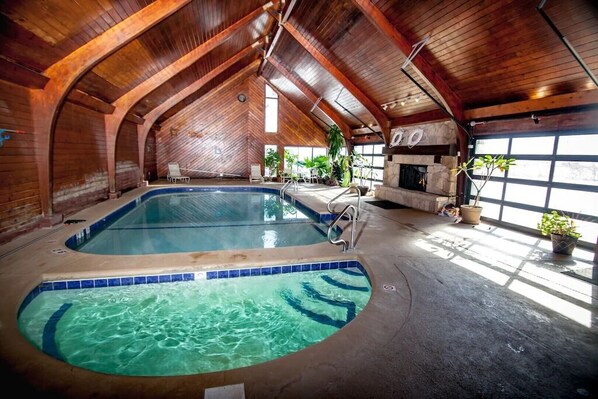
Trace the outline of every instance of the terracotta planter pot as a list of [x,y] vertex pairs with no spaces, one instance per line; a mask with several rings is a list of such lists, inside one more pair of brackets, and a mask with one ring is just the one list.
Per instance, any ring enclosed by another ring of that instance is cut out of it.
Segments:
[[576,246],[578,239],[570,236],[563,235],[551,234],[551,240],[554,253],[556,253],[570,256]]
[[482,207],[476,207],[469,205],[461,205],[460,210],[463,223],[472,224],[476,225],[480,223],[480,219],[482,210]]

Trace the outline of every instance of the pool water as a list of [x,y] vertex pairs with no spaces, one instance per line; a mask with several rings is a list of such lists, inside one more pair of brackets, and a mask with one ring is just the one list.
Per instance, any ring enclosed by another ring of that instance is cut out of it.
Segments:
[[[279,198],[277,194],[262,192],[220,192],[219,191],[164,194],[152,197],[141,202],[130,211],[110,225],[98,232],[93,232],[91,239],[84,242],[75,243],[67,242],[67,246],[82,252],[109,255],[128,255],[258,248],[271,248],[313,244],[326,241],[327,225],[312,219],[292,204]],[[332,236],[336,236],[340,231],[335,231]]]
[[245,278],[205,280],[101,288],[46,291],[40,293],[19,314],[19,327],[23,335],[39,349],[70,364],[90,370],[112,374],[143,376],[185,375],[230,369],[257,364],[289,354],[321,341],[347,324],[361,311],[370,298],[371,290],[367,277],[357,268],[351,268],[270,275]]

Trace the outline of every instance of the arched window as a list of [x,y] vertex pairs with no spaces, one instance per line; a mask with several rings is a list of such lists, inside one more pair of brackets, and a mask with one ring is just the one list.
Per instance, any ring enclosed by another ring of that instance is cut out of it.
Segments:
[[270,86],[266,84],[265,87],[265,133],[277,133],[278,129],[278,95]]

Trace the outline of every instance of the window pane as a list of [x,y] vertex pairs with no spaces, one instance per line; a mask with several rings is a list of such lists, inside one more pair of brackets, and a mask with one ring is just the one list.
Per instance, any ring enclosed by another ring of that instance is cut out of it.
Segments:
[[312,159],[312,148],[310,147],[299,147],[298,150],[299,157],[298,160],[300,161],[304,161],[306,158],[310,160]]
[[378,156],[374,156],[372,162],[373,166],[378,167],[384,167],[384,157]]
[[372,154],[373,152],[373,145],[364,145],[363,155],[364,154]]
[[374,169],[372,174],[372,178],[375,180],[382,181],[383,179],[383,170]]
[[354,147],[354,151],[359,154],[363,154],[363,146],[361,145]]
[[584,162],[562,161],[557,161],[555,164],[555,169],[553,177],[553,181],[557,182],[568,183],[592,185],[597,186],[598,184],[598,162]]
[[513,138],[512,141],[511,154],[552,154],[554,146],[554,136],[549,136],[547,137],[537,137],[517,138]]
[[[503,182],[489,181],[484,187],[482,191],[483,196],[489,198],[496,199],[500,200],[502,198]],[[472,183],[470,192],[472,197],[476,196],[477,191]],[[482,182],[479,180],[475,180],[476,185],[480,186]]]
[[383,151],[384,145],[382,144],[377,144],[379,145],[374,145],[374,154],[382,154],[382,149]]
[[550,166],[550,161],[541,161],[521,160],[517,160],[516,165],[509,169],[508,173],[508,177],[511,178],[525,179],[532,180],[547,181],[549,176]]
[[507,183],[505,198],[506,201],[515,202],[543,207],[545,203],[547,191],[546,187],[533,186],[511,183]]
[[[491,203],[485,202],[480,201],[478,205],[483,207],[482,214],[480,215],[497,220],[498,220],[499,217],[500,205]],[[471,200],[469,204],[473,204],[473,200]]]
[[561,136],[559,139],[557,154],[562,155],[597,155],[598,143],[598,134],[592,135]]
[[549,207],[559,210],[567,211],[575,213],[582,213],[595,216],[598,216],[598,193],[554,188],[551,191]]
[[598,223],[589,221],[581,220],[575,220],[575,223],[578,227],[577,231],[583,235],[578,240],[588,242],[592,244],[596,244],[596,238],[598,235]]
[[265,132],[273,133],[277,133],[278,117],[278,99],[273,99],[267,98],[265,104]]
[[325,147],[313,147],[313,157],[324,156],[326,155],[327,148]]
[[534,229],[537,229],[537,223],[541,220],[542,214],[537,212],[505,206],[503,209],[502,221]]
[[477,154],[506,154],[508,150],[508,138],[501,139],[482,139],[476,141],[475,152]]

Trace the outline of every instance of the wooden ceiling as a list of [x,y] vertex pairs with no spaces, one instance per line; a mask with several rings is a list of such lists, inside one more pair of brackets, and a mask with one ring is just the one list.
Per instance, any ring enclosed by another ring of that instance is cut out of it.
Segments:
[[[598,104],[596,86],[535,8],[540,0],[503,0],[485,1],[463,0],[290,0],[269,2],[265,0],[193,0],[96,64],[77,81],[73,88],[82,103],[93,101],[97,109],[110,114],[110,105],[139,85],[254,12],[255,16],[199,59],[168,78],[126,112],[141,117],[260,39],[269,39],[199,90],[164,113],[156,122],[160,124],[268,52],[272,62],[264,61],[258,72],[275,87],[324,128],[331,120],[321,106],[312,114],[313,95],[321,96],[323,103],[357,134],[366,126],[413,121],[424,122],[439,106],[400,71],[407,54],[398,41],[412,45],[429,35],[429,40],[406,71],[440,103],[451,103],[453,115],[464,118],[484,107],[486,119],[504,112],[494,106],[523,102],[521,107],[510,107],[510,114],[522,113],[537,105],[531,101],[549,97],[559,98],[559,102],[549,106],[566,108],[580,103],[567,103],[568,94],[584,95],[581,104]],[[2,0],[0,6],[0,78],[37,90],[43,90],[46,69],[154,2],[150,0],[44,0]],[[555,25],[567,38],[594,74],[598,76],[598,7],[590,0],[548,1],[543,8]],[[311,91],[307,95],[296,85],[297,81]],[[274,64],[281,66],[292,76],[286,76]],[[546,101],[536,106],[546,108]]]

